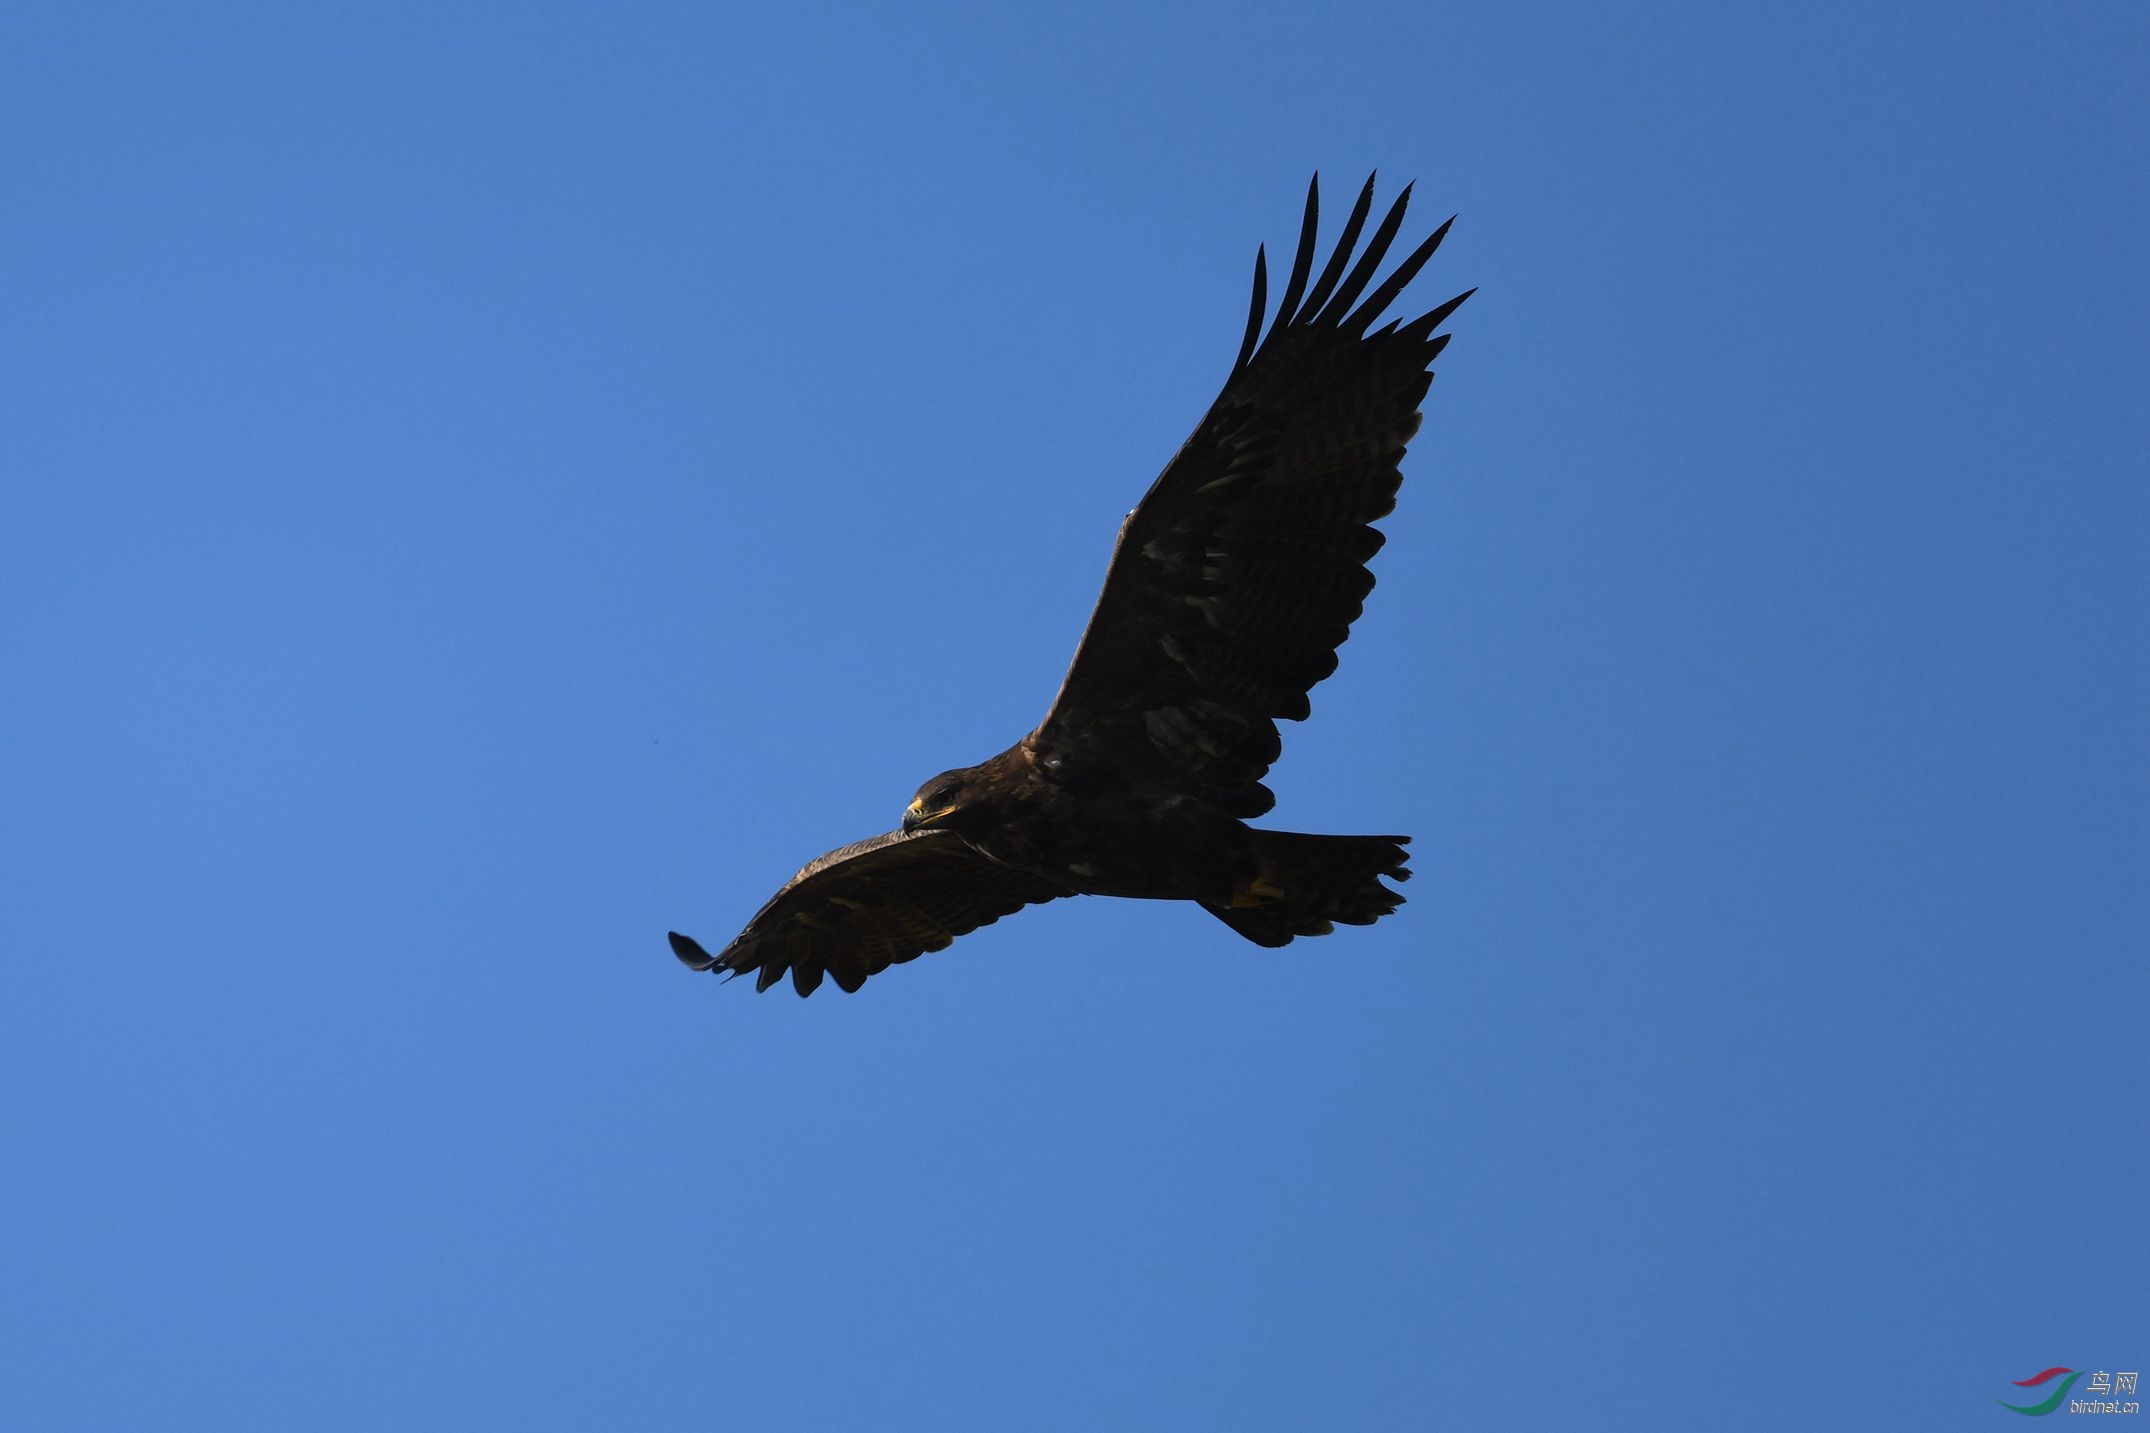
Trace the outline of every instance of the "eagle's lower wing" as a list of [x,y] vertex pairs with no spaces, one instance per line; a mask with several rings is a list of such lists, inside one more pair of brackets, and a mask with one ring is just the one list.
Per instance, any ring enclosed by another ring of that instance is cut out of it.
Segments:
[[1401,478],[1398,463],[1419,423],[1432,361],[1448,340],[1433,333],[1469,292],[1416,319],[1367,332],[1440,244],[1444,223],[1368,295],[1367,287],[1400,226],[1410,190],[1399,196],[1355,265],[1345,272],[1372,202],[1369,179],[1321,276],[1307,288],[1317,229],[1318,187],[1311,186],[1294,266],[1273,324],[1257,345],[1266,305],[1266,265],[1259,252],[1246,341],[1218,399],[1121,528],[1103,590],[1063,685],[1035,739],[1058,750],[1098,752],[1178,778],[1182,787],[1244,817],[1266,812],[1275,800],[1260,780],[1281,748],[1275,718],[1304,719],[1309,689],[1335,669],[1336,654],[1374,581],[1365,565],[1385,540],[1370,524],[1392,510]]
[[690,938],[672,932],[668,938],[676,955],[693,969],[721,969],[734,976],[758,970],[757,990],[766,990],[788,971],[800,996],[810,995],[827,975],[846,991],[856,991],[868,977],[925,952],[943,950],[957,937],[1028,905],[1071,894],[1067,887],[995,862],[952,831],[892,832],[835,850],[804,867],[759,911],[736,939],[714,957]]

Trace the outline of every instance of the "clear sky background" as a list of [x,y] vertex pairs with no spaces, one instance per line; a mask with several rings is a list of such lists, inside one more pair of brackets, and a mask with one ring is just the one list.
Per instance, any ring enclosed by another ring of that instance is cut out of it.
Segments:
[[[2011,1428],[2011,1379],[2150,1364],[2146,1070],[2146,101],[2150,8],[2070,2],[1950,5],[794,7],[757,15],[695,5],[7,6],[0,35],[0,1426],[26,1429]],[[1462,212],[1411,311],[1466,288],[1366,614],[1276,773],[1282,827],[1416,833],[1411,904],[1380,926],[1265,953],[1192,907],[1086,899],[1025,913],[846,995],[763,995],[681,969],[667,927],[719,944],[805,859],[893,825],[921,778],[1001,749],[1043,714],[1101,581],[1115,525],[1212,398],[1238,343],[1255,244],[1288,249],[1311,171],[1343,202],[1371,168],[1419,184],[1406,238]]]

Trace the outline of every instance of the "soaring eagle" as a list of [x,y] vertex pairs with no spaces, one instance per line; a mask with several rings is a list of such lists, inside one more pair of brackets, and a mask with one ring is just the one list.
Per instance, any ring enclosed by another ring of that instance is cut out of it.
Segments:
[[1446,222],[1368,291],[1406,213],[1408,185],[1352,262],[1374,195],[1368,178],[1320,275],[1314,275],[1319,176],[1309,190],[1293,268],[1266,334],[1267,262],[1258,249],[1246,335],[1219,397],[1122,525],[1103,589],[1060,690],[1040,726],[997,757],[926,781],[895,831],[835,850],[804,867],[719,954],[672,932],[671,949],[692,969],[755,974],[762,991],[787,974],[802,997],[831,977],[843,990],[1030,904],[1078,894],[1194,900],[1253,943],[1272,947],[1391,914],[1404,898],[1382,882],[1407,878],[1405,836],[1306,835],[1247,826],[1275,804],[1262,779],[1281,751],[1277,719],[1305,720],[1309,689],[1328,675],[1374,581],[1366,565],[1385,540],[1371,524],[1393,510],[1402,459],[1447,335],[1434,333],[1473,289],[1414,319],[1372,327],[1443,241]]

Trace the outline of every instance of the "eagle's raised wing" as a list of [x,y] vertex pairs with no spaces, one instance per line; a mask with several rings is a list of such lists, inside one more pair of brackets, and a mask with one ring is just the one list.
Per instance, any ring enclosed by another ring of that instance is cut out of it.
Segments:
[[1470,292],[1414,320],[1367,331],[1432,255],[1449,228],[1445,222],[1370,293],[1365,292],[1403,220],[1410,188],[1397,198],[1358,260],[1345,272],[1370,209],[1374,181],[1369,178],[1322,273],[1308,289],[1317,228],[1319,177],[1309,191],[1298,249],[1279,309],[1265,337],[1266,265],[1259,251],[1246,336],[1232,372],[1209,412],[1122,526],[1103,590],[1061,689],[1033,740],[1063,752],[1086,752],[1151,769],[1240,817],[1260,815],[1275,802],[1260,780],[1281,749],[1275,718],[1306,718],[1309,689],[1336,669],[1336,652],[1375,582],[1365,565],[1385,540],[1370,524],[1393,510],[1405,446],[1418,427],[1432,361],[1448,340],[1433,333]]
[[757,990],[766,990],[788,971],[800,996],[810,995],[828,975],[845,991],[856,991],[868,977],[925,952],[943,950],[957,937],[1028,905],[1073,893],[1055,882],[1005,866],[982,854],[955,832],[926,830],[913,833],[892,832],[837,849],[805,866],[757,913],[737,938],[715,957],[690,938],[671,932],[673,953],[695,970],[721,969],[734,976],[758,969]]

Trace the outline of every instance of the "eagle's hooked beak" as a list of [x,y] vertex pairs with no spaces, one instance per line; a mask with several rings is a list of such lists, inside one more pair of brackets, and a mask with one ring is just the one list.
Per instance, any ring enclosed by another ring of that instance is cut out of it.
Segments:
[[958,809],[958,803],[954,801],[937,808],[928,809],[922,799],[915,799],[906,810],[901,829],[906,833],[935,826],[951,816]]

